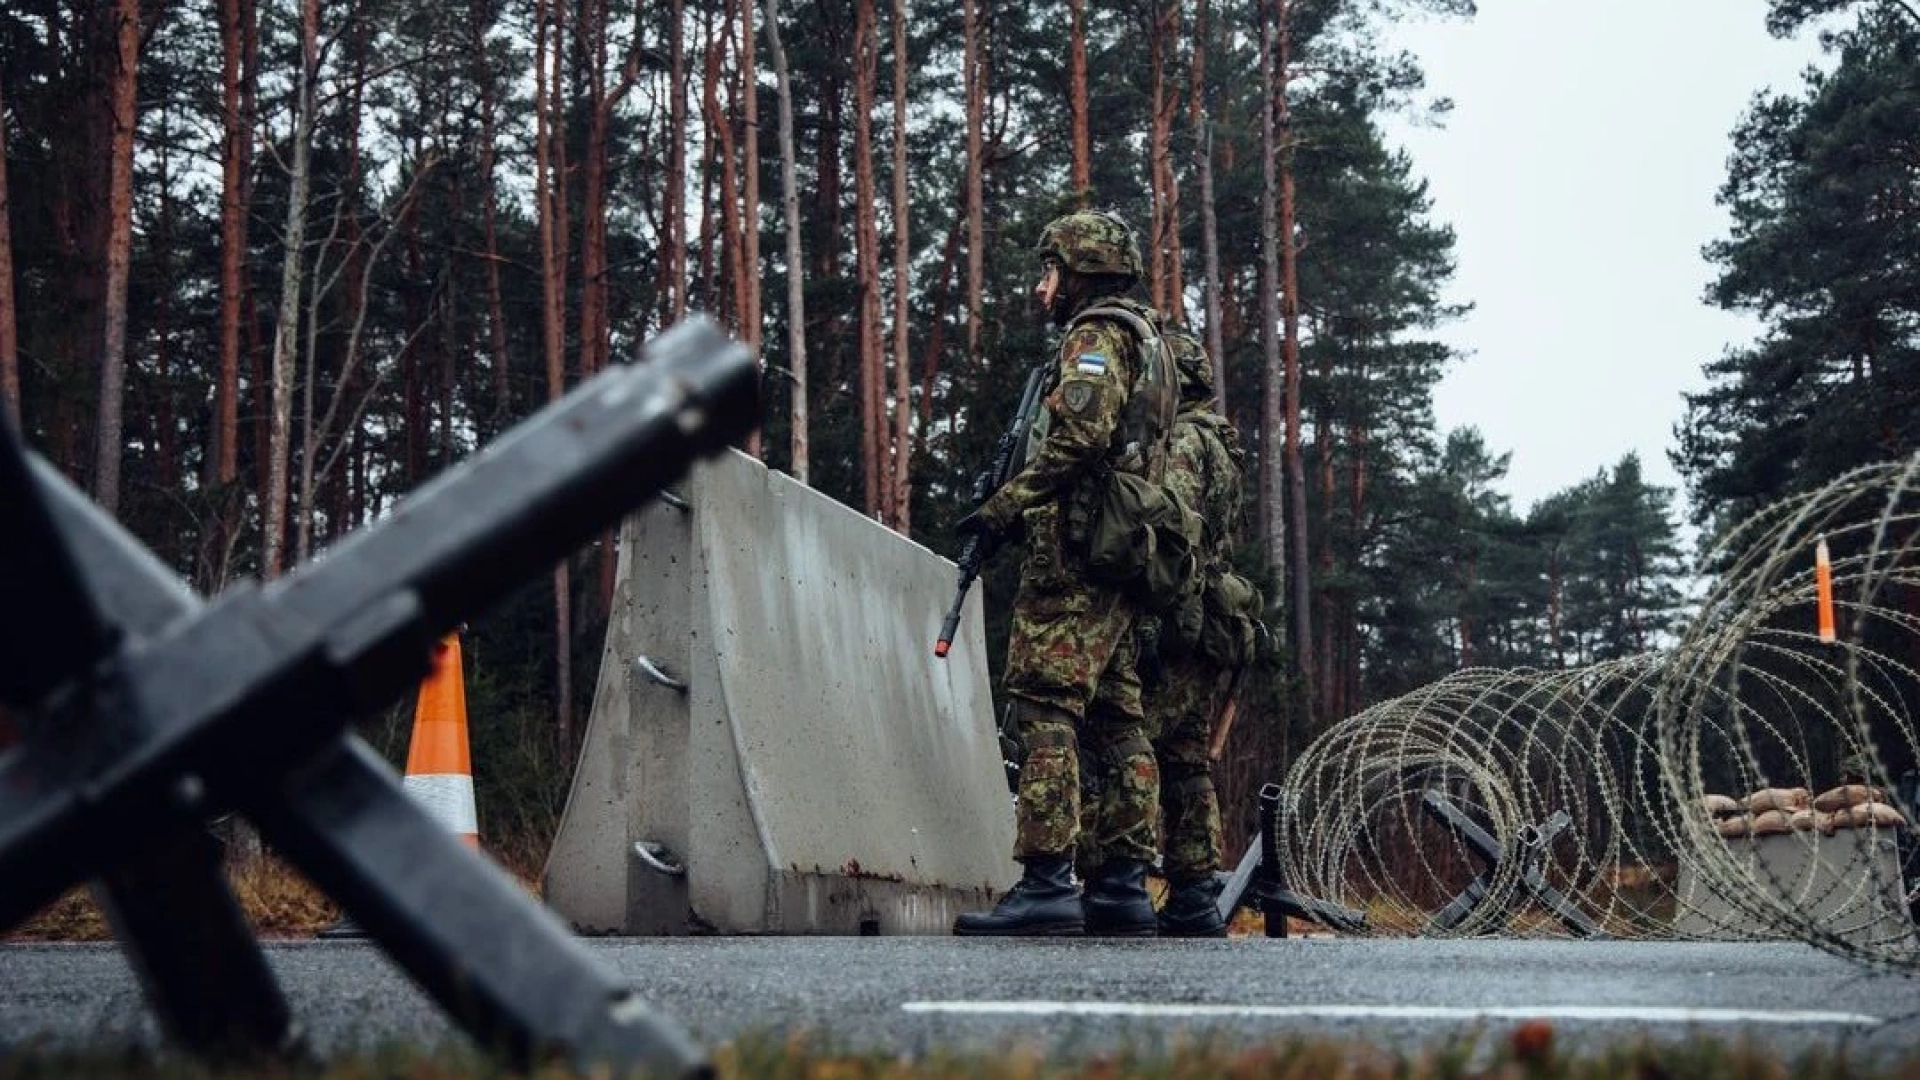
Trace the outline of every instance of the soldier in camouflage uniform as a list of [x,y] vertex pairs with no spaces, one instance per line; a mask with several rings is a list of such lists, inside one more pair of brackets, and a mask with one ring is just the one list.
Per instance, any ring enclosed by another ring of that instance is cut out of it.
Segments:
[[[1212,726],[1224,707],[1233,674],[1181,636],[1172,619],[1162,619],[1157,637],[1163,663],[1161,677],[1145,691],[1145,706],[1162,777],[1165,841],[1162,869],[1169,883],[1169,895],[1159,915],[1159,933],[1169,936],[1221,936],[1227,928],[1216,908],[1219,886],[1214,876],[1221,859],[1221,817],[1211,771]],[[1165,482],[1205,521],[1199,557],[1203,582],[1209,570],[1228,567],[1241,510],[1244,454],[1233,426],[1213,409],[1215,374],[1203,346],[1188,334],[1168,334],[1180,373],[1180,411],[1175,423]]]
[[[1121,417],[1141,371],[1141,349],[1134,331],[1119,319],[1096,314],[1076,321],[1075,316],[1095,306],[1121,306],[1154,321],[1159,314],[1124,295],[1142,275],[1141,261],[1131,230],[1114,215],[1098,211],[1068,214],[1045,227],[1036,249],[1043,263],[1035,294],[1055,326],[1067,329],[1024,468],[955,528],[994,538],[1021,536],[1026,549],[1014,602],[1005,680],[1024,753],[1017,802],[1016,858],[1024,875],[991,912],[960,915],[953,932],[963,935],[1154,934],[1157,922],[1145,886],[1146,869],[1157,854],[1158,769],[1144,726],[1134,630],[1138,606],[1113,586],[1089,580],[1083,543],[1069,520],[1110,468],[1145,472],[1142,448],[1123,444]],[[1073,876],[1073,857],[1080,828],[1080,748],[1102,762],[1115,793],[1092,824],[1109,859],[1087,884],[1084,897]]]

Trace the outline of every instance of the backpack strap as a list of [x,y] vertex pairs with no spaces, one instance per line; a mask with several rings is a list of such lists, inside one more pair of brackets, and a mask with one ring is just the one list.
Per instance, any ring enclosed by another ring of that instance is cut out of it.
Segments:
[[1139,346],[1140,367],[1123,415],[1123,446],[1128,449],[1137,446],[1142,450],[1148,478],[1157,483],[1162,480],[1179,402],[1175,361],[1170,347],[1150,321],[1137,311],[1118,303],[1102,303],[1086,308],[1072,318],[1069,329],[1095,317],[1108,318],[1127,326],[1133,333]]

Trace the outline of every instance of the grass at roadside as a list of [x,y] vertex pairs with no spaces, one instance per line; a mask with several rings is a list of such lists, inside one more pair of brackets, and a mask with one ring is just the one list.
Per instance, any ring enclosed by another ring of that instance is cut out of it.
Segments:
[[[938,1053],[913,1057],[833,1053],[803,1035],[784,1040],[753,1038],[717,1048],[712,1056],[719,1080],[1259,1080],[1920,1080],[1920,1053],[1869,1065],[1843,1054],[1819,1051],[1790,1061],[1747,1046],[1705,1039],[1681,1043],[1631,1043],[1588,1054],[1564,1055],[1555,1049],[1551,1027],[1535,1022],[1518,1025],[1497,1038],[1455,1041],[1418,1055],[1390,1054],[1359,1044],[1309,1040],[1281,1042],[1252,1049],[1226,1050],[1199,1045],[1173,1053],[1118,1055],[1066,1062],[1019,1049],[992,1055]],[[459,1078],[528,1076],[528,1080],[613,1080],[610,1072],[578,1073],[555,1065],[518,1075],[462,1049],[428,1055],[405,1050],[377,1053],[324,1066],[283,1066],[215,1070],[190,1062],[129,1053],[30,1054],[0,1049],[0,1080],[48,1080],[78,1076],[108,1080],[455,1080]]]
[[[288,863],[268,853],[250,861],[233,860],[226,871],[230,887],[256,935],[265,939],[307,938],[334,924],[342,915],[339,907]],[[100,941],[112,938],[112,930],[88,888],[78,886],[18,926],[0,934],[0,941]],[[540,861],[527,845],[487,848],[487,853],[537,898]]]
[[[231,863],[226,874],[233,892],[256,935],[266,939],[290,939],[311,937],[340,919],[340,908],[286,862],[268,853],[255,860]],[[0,941],[102,941],[112,938],[111,927],[86,887],[73,889],[17,927],[0,934]],[[542,858],[541,849],[530,843],[510,844],[483,849],[537,899]],[[1242,907],[1236,914],[1230,931],[1233,935],[1258,936],[1264,933],[1263,916]],[[1296,920],[1289,924],[1295,934],[1324,932],[1313,924]]]

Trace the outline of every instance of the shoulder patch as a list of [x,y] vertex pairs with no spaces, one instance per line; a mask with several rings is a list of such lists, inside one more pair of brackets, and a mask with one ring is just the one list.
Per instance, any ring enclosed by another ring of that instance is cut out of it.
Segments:
[[1104,348],[1106,340],[1097,328],[1090,326],[1082,326],[1075,329],[1065,343],[1064,351],[1077,356],[1081,352],[1100,351]]
[[1062,388],[1062,403],[1067,411],[1076,416],[1084,414],[1093,403],[1095,396],[1093,384],[1083,381],[1076,380],[1066,383]]
[[1077,371],[1083,374],[1096,375],[1105,374],[1108,363],[1107,357],[1101,353],[1093,352],[1082,352],[1077,359]]

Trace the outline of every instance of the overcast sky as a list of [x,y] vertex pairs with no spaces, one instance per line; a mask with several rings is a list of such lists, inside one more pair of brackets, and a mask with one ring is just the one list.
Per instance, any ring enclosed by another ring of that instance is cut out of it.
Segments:
[[1752,321],[1707,306],[1700,298],[1712,275],[1700,247],[1726,235],[1727,219],[1713,199],[1724,178],[1730,133],[1756,90],[1798,91],[1800,72],[1819,55],[1812,30],[1789,42],[1766,35],[1762,0],[1482,0],[1472,21],[1402,23],[1394,37],[1421,58],[1432,94],[1453,98],[1455,110],[1443,129],[1388,128],[1432,187],[1433,217],[1456,228],[1458,270],[1448,298],[1476,303],[1476,310],[1440,335],[1465,354],[1435,390],[1440,427],[1478,426],[1492,451],[1512,453],[1505,489],[1518,513],[1636,450],[1650,482],[1680,488],[1667,456],[1686,392],[1703,388],[1701,365],[1755,335]]

